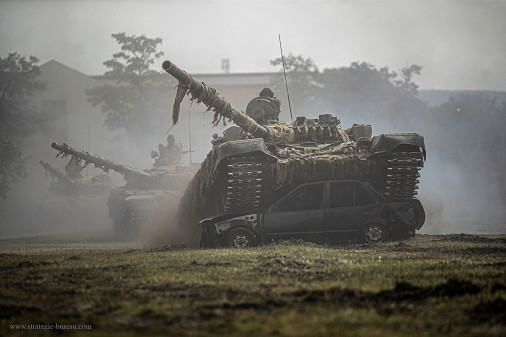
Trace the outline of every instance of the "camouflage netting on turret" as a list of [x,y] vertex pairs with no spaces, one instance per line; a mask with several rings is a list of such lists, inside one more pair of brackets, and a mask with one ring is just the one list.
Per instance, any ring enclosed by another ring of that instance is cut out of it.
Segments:
[[269,125],[268,128],[271,134],[271,138],[268,142],[275,144],[287,144],[295,142],[295,136],[294,132],[292,128],[292,123],[281,122],[271,125]]
[[348,142],[349,140],[347,134],[336,126],[319,125],[318,123],[311,125],[298,125],[294,122],[278,122],[278,123],[266,125],[264,126],[270,131],[270,137],[268,142],[271,144],[292,144],[296,142],[317,142],[321,143],[330,142]]
[[190,102],[198,104],[202,102],[209,108],[205,111],[214,111],[213,125],[217,126],[222,119],[223,121],[223,125],[226,126],[225,118],[228,118],[230,122],[234,113],[233,109],[228,101],[224,101],[223,107],[211,107],[215,97],[219,94],[216,89],[208,86],[203,82],[192,82],[191,75],[188,74],[188,79],[187,83],[180,82],[177,87],[176,97],[173,106],[173,116],[172,114],[173,125],[178,123],[180,111],[180,105],[182,101],[187,94],[191,94]]

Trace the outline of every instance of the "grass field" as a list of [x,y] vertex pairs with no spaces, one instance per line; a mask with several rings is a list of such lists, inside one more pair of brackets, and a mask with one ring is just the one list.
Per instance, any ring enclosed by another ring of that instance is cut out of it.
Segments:
[[[375,246],[353,245],[323,246],[297,242],[288,242],[246,250],[221,249],[205,250],[176,247],[147,248],[119,243],[75,243],[71,244],[3,242],[0,251],[0,335],[13,336],[51,335],[122,336],[408,336],[506,336],[506,235],[453,235],[437,236],[421,235],[408,240],[383,243]],[[12,325],[91,325],[89,330],[21,330]]]

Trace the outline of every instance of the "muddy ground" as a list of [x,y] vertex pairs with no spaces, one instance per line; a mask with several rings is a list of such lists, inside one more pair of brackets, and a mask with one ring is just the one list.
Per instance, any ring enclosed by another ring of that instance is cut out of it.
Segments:
[[40,238],[0,241],[0,335],[17,336],[37,335],[122,336],[138,335],[151,336],[435,336],[506,336],[506,235],[421,235],[407,240],[389,242],[376,245],[350,244],[327,246],[298,242],[286,242],[247,250],[219,249],[210,250],[190,249],[183,246],[146,247],[142,245],[110,242],[102,235],[95,241]]

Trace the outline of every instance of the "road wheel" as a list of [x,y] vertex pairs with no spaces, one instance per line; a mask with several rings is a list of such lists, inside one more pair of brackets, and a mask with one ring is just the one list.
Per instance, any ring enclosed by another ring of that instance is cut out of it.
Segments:
[[364,228],[362,232],[362,238],[365,242],[370,243],[379,243],[385,241],[388,237],[388,229],[384,226],[380,224],[369,224],[364,227]]
[[227,247],[238,248],[246,248],[256,246],[256,239],[252,231],[245,228],[236,228],[229,231],[226,236],[225,240],[225,244]]

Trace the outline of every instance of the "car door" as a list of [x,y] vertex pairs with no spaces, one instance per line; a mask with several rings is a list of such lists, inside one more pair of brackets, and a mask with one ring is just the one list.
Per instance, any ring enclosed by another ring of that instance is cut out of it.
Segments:
[[285,239],[294,238],[314,242],[323,242],[324,216],[323,201],[324,191],[324,183],[313,183],[300,186],[272,206],[264,213],[263,226],[263,231],[266,241],[270,241],[273,239]]
[[377,218],[380,209],[380,205],[379,200],[364,187],[361,182],[355,182],[354,187],[354,206],[351,223],[354,229],[360,230],[366,224]]
[[335,181],[328,184],[329,193],[328,194],[328,203],[325,209],[325,217],[324,221],[325,235],[325,242],[333,242],[355,240],[358,234],[354,219],[354,181],[344,180],[342,181]]

